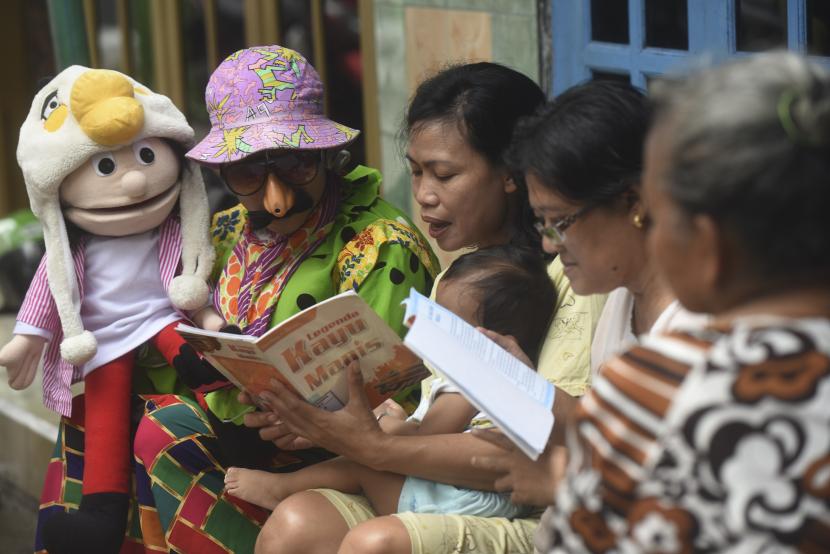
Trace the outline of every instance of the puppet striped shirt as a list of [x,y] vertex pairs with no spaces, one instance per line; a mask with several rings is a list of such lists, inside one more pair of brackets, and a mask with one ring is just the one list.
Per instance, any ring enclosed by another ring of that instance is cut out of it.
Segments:
[[[71,415],[72,399],[70,385],[82,379],[80,368],[68,363],[60,357],[60,344],[63,338],[57,307],[48,286],[46,263],[46,256],[44,255],[28,290],[17,316],[17,321],[42,331],[38,335],[51,337],[45,351],[43,365],[43,401],[45,406],[65,416]],[[171,282],[178,268],[181,255],[181,231],[178,217],[171,216],[164,221],[159,229],[159,246],[160,276],[165,289],[169,288]],[[83,300],[84,265],[85,259],[84,241],[80,240],[72,249],[72,255],[79,296]]]

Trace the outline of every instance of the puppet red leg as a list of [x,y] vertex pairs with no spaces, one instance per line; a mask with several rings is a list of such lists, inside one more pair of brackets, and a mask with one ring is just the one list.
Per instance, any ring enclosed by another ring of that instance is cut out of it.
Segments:
[[77,512],[56,514],[44,523],[42,533],[47,550],[52,554],[75,552],[118,552],[124,539],[129,498],[131,458],[130,437],[130,398],[134,353],[131,352],[89,373],[85,380],[85,423],[84,468],[81,503]]
[[85,449],[84,472],[82,491],[84,495],[103,492],[114,492],[125,493],[129,492],[131,460],[130,437],[130,396],[134,353],[131,352],[95,370],[85,378]]
[[185,385],[195,392],[206,393],[229,385],[229,381],[199,355],[174,329],[180,322],[173,322],[161,330],[151,341],[163,356],[174,368]]

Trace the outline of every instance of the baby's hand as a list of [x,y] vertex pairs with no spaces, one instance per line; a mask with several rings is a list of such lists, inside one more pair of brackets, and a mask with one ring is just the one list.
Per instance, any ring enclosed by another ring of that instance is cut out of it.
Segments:
[[379,422],[384,418],[388,417],[397,420],[402,421],[407,419],[408,415],[404,409],[396,402],[390,398],[374,408],[373,413]]
[[391,434],[400,434],[405,427],[408,427],[407,420],[408,416],[406,412],[398,403],[391,399],[387,399],[373,410],[375,416],[381,429],[385,432]]
[[396,402],[391,397],[374,409],[376,417],[379,417],[381,413],[385,413],[389,417],[400,420],[404,420],[407,419],[408,415],[404,409]]
[[0,351],[0,366],[6,367],[8,374],[8,382],[11,388],[21,390],[30,386],[34,379],[46,341],[43,337],[31,335],[15,335]]

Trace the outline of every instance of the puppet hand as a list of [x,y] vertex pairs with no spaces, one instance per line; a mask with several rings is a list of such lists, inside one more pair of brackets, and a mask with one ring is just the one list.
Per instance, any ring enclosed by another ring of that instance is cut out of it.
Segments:
[[30,386],[34,379],[46,341],[43,337],[31,335],[15,335],[0,351],[0,366],[6,367],[8,374],[8,382],[11,388],[21,390]]
[[195,325],[200,328],[212,331],[220,331],[226,324],[224,319],[212,306],[208,306],[192,314],[192,319]]

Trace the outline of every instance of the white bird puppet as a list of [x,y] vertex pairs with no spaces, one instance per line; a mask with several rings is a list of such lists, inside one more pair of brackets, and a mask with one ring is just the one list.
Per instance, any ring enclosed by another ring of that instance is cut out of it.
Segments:
[[192,319],[181,310],[192,310],[197,322],[214,329],[222,325],[221,317],[208,306],[209,292],[207,281],[215,257],[209,239],[209,209],[200,170],[182,155],[193,142],[194,132],[169,98],[153,92],[130,77],[114,71],[74,66],[67,68],[39,91],[21,128],[17,154],[33,212],[42,222],[47,251],[18,315],[13,339],[0,350],[0,364],[8,369],[10,386],[21,389],[31,384],[44,349],[44,404],[68,417],[72,411],[71,382],[85,379],[84,414],[86,431],[82,498],[78,512],[54,514],[42,527],[42,539],[49,552],[117,552],[124,538],[130,481],[129,404],[134,352],[142,343],[151,342],[178,370],[186,344],[172,329],[181,321]]

